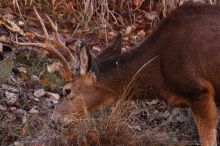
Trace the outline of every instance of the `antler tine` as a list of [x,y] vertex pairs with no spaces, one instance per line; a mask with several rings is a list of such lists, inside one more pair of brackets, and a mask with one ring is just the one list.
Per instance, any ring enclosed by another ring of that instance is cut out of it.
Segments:
[[[56,41],[59,41],[59,43],[63,45],[64,46],[62,42],[60,41],[59,37],[58,29],[57,27],[50,18],[50,17],[46,15],[46,16],[50,23],[52,28],[55,32],[56,36],[56,40],[55,41],[49,39],[49,34],[43,21],[36,9],[34,6],[34,10],[37,17],[40,22],[42,28],[45,36],[45,43],[49,45],[43,49],[45,49],[53,54],[57,54],[55,55],[60,59],[64,66],[64,68],[67,72],[67,78],[70,78],[71,81],[73,76],[72,73],[72,72],[67,60],[66,59],[61,53],[60,55],[60,52],[53,47],[51,43],[56,43],[56,45],[57,45]],[[65,49],[68,50],[68,49],[69,48]],[[60,46],[59,44],[59,46],[58,49]]]
[[59,37],[58,29],[57,24],[56,25],[46,13],[45,16],[46,16],[48,20],[51,25],[52,29],[55,31],[56,39],[59,40],[60,40]]
[[51,19],[46,13],[45,15],[47,18],[49,22],[50,23],[53,30],[55,32],[56,42],[54,42],[58,47],[59,48],[63,50],[61,51],[65,54],[69,54],[71,57],[69,58],[74,60],[74,57],[73,57],[71,52],[70,51],[64,44],[60,39],[58,29],[57,24],[54,24],[54,23]]
[[[33,36],[41,39],[45,39],[45,36],[39,34],[33,31],[30,32],[35,35]],[[25,36],[27,36],[26,34]]]
[[48,51],[49,53],[49,50],[45,44],[43,43],[23,43],[12,40],[11,41],[12,43],[17,45],[20,46],[28,46],[33,47],[42,48]]
[[49,35],[46,28],[44,23],[42,19],[37,11],[35,7],[34,6],[34,11],[38,19],[39,20],[44,33],[46,41],[50,40],[49,39]]

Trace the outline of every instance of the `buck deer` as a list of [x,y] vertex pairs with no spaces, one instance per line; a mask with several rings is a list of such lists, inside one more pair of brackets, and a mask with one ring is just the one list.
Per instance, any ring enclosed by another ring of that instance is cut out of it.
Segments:
[[[48,19],[53,29],[56,33],[56,38],[50,38],[43,22],[35,9],[35,11],[43,29],[45,36],[36,34],[37,38],[45,39],[45,43],[24,43],[14,42],[22,46],[34,46],[40,48],[46,49],[62,62],[64,67],[64,77],[68,82],[64,88],[67,98],[56,107],[53,117],[56,120],[71,121],[75,113],[81,116],[87,114],[103,105],[112,103],[123,91],[132,78],[136,75],[135,92],[138,97],[149,96],[159,92],[161,98],[168,102],[171,106],[188,106],[191,110],[195,122],[197,126],[202,146],[217,146],[216,137],[217,133],[216,129],[218,118],[217,107],[220,102],[220,7],[201,4],[190,4],[179,7],[166,17],[151,35],[125,53],[120,54],[120,51],[106,49],[96,57],[93,57],[88,46],[83,45],[78,56],[74,53],[71,53],[62,41],[60,41],[57,27],[48,16]],[[155,90],[148,90],[150,86]]]

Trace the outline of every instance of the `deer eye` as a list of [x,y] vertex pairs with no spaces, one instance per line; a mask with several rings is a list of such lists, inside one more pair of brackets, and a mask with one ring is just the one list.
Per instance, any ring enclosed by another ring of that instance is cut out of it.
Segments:
[[71,90],[69,89],[65,89],[64,91],[65,95],[69,95],[71,92]]

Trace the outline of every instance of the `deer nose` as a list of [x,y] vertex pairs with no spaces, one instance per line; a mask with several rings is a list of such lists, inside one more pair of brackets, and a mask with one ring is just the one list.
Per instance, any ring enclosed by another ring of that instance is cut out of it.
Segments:
[[64,91],[65,95],[69,95],[71,92],[71,90],[69,89],[65,89]]

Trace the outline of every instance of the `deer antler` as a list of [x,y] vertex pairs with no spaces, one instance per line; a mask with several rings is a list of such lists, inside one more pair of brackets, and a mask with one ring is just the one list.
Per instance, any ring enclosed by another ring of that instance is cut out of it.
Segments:
[[35,8],[34,9],[35,13],[38,19],[39,20],[44,33],[44,35],[41,35],[34,32],[33,33],[37,38],[44,39],[44,42],[42,43],[23,43],[15,41],[12,40],[13,43],[19,46],[30,46],[44,49],[45,50],[46,50],[60,60],[63,65],[63,73],[64,78],[66,81],[70,81],[73,80],[74,73],[76,69],[76,60],[73,54],[72,53],[65,45],[60,39],[57,25],[53,23],[53,22],[49,16],[45,14],[52,28],[55,33],[55,38],[50,38],[48,32],[42,19]]

